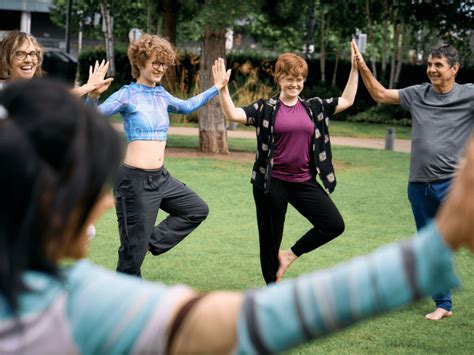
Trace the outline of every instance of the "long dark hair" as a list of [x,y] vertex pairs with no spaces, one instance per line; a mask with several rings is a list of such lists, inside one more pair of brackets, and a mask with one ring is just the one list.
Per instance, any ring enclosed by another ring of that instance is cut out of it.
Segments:
[[0,94],[0,209],[0,291],[14,313],[18,306],[18,295],[25,287],[21,277],[26,270],[35,270],[58,276],[59,272],[54,256],[60,255],[64,245],[78,238],[85,225],[89,212],[103,192],[104,186],[112,180],[121,159],[120,138],[107,121],[67,92],[66,88],[60,84],[43,79],[35,79],[11,84]]

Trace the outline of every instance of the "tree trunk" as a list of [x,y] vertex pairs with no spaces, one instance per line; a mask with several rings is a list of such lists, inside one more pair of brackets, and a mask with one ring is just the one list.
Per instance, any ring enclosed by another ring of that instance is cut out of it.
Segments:
[[147,33],[151,33],[152,29],[152,20],[153,4],[153,0],[147,0],[147,23],[146,27],[147,27],[146,31]]
[[371,54],[370,56],[372,72],[372,73],[376,79],[377,77],[376,59],[375,52],[375,37],[373,31],[372,20],[370,12],[369,1],[370,0],[366,0],[364,10],[367,20],[367,26],[368,38],[369,42],[371,45]]
[[[162,14],[162,31],[161,35],[168,40],[174,47],[176,44],[177,23],[178,3],[174,0],[161,0],[159,3],[159,10]],[[177,75],[176,70],[167,70],[162,80],[163,85],[172,92],[174,92],[177,85]]]
[[393,40],[393,46],[391,62],[390,74],[389,87],[388,85],[389,90],[394,88],[395,75],[396,67],[396,63],[399,53],[398,53],[400,49],[399,48],[400,35],[401,25],[394,22],[393,25],[394,29]]
[[103,19],[102,30],[104,34],[107,61],[109,62],[109,70],[108,72],[109,76],[115,76],[116,70],[115,71],[114,50],[113,23],[113,18],[110,13],[110,6],[107,0],[102,0],[100,4],[101,6],[101,10]]
[[315,1],[311,1],[308,15],[307,26],[307,31],[305,41],[304,50],[306,58],[311,58],[310,45],[312,44],[314,36],[314,31],[316,22],[315,13]]
[[403,22],[401,25],[401,30],[400,30],[402,38],[402,43],[400,48],[398,52],[397,61],[397,65],[395,73],[393,87],[396,88],[398,84],[401,72],[403,61],[403,53],[406,53],[408,39],[409,31],[408,32],[407,27]]
[[384,7],[384,18],[383,22],[382,43],[382,53],[381,72],[380,79],[382,82],[386,82],[386,73],[388,60],[387,57],[388,29],[389,25],[388,18],[388,7],[387,0],[385,0],[383,5]]
[[[228,154],[228,147],[227,134],[224,116],[217,97],[208,102],[209,103],[199,110],[198,114],[199,120],[199,150],[203,152],[207,152],[224,154]],[[205,30],[203,34],[199,73],[200,73],[200,84],[201,90],[207,89],[213,85],[212,70],[212,66],[215,60],[220,57],[225,58],[225,29],[215,31]]]
[[335,87],[336,85],[337,79],[337,75],[338,67],[340,56],[340,45],[341,47],[340,41],[338,38],[337,41],[336,54],[334,70],[332,78],[331,85]]
[[324,11],[322,9],[321,13],[320,34],[320,64],[321,78],[321,82],[324,83],[326,82],[325,72],[326,56],[326,30],[327,26],[326,22],[327,20],[325,17]]
[[160,9],[163,14],[163,37],[167,38],[175,47],[176,43],[177,21],[178,5],[176,0],[160,0]]

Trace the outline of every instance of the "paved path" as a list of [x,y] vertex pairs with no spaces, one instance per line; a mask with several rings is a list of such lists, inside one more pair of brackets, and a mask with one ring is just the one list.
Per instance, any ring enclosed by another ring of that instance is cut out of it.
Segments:
[[[384,139],[368,138],[342,137],[331,136],[331,141],[333,145],[378,149],[384,149],[385,145]],[[170,127],[168,133],[171,135],[185,135],[198,136],[199,133],[198,128],[190,127]],[[251,130],[228,130],[228,137],[239,138],[248,138],[255,139],[255,132]],[[410,152],[411,145],[410,140],[402,139],[396,139],[394,143],[394,151],[401,152]],[[123,126],[119,123],[114,123],[115,128],[120,131],[123,131]]]
[[[385,145],[384,139],[366,138],[345,137],[331,136],[331,141],[333,145],[346,146],[359,147],[363,148],[384,149]],[[174,135],[198,135],[198,128],[188,127],[169,127],[169,134]],[[250,138],[255,139],[255,132],[248,130],[228,130],[228,137],[239,138]],[[402,139],[396,139],[394,143],[394,150],[400,152],[410,152],[411,143],[410,140]]]

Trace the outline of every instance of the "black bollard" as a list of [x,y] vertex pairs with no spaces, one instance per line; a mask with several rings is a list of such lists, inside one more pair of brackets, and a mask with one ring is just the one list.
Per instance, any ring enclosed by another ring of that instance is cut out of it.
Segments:
[[227,130],[235,130],[237,127],[238,123],[233,121],[229,121],[228,123]]
[[386,132],[385,139],[385,150],[392,150],[394,149],[395,133],[395,128],[393,127],[388,127]]

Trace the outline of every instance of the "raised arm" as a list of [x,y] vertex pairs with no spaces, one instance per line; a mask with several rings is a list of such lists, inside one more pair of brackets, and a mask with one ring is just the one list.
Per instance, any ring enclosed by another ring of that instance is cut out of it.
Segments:
[[104,60],[100,63],[96,60],[94,67],[90,66],[89,69],[89,77],[87,83],[79,87],[77,87],[71,90],[71,93],[78,96],[82,96],[87,94],[91,94],[92,96],[97,97],[108,89],[110,85],[114,78],[110,78],[104,79],[109,67],[109,63]]
[[341,97],[339,98],[337,106],[334,113],[338,113],[345,110],[353,105],[355,98],[357,90],[358,84],[358,68],[355,55],[354,49],[351,45],[351,71],[345,88]]
[[86,104],[92,106],[97,106],[98,111],[103,115],[109,117],[117,113],[122,113],[126,110],[130,97],[130,92],[128,86],[124,86],[119,90],[108,97],[103,103],[99,105],[99,97],[92,94],[92,93],[88,95],[85,101]]
[[215,62],[212,68],[215,85],[220,88],[219,91],[219,98],[221,106],[225,116],[228,120],[244,124],[248,123],[247,122],[247,117],[244,110],[241,108],[237,108],[233,102],[228,89],[228,83],[230,76],[230,69],[226,71],[224,59],[220,58],[215,61]]
[[352,47],[357,63],[362,79],[367,89],[374,100],[379,103],[396,104],[400,104],[400,99],[398,90],[394,89],[386,89],[373,75],[367,65],[358,47],[354,40],[351,43]]
[[198,109],[206,104],[213,98],[218,94],[218,90],[216,86],[212,86],[212,87],[205,91],[197,95],[185,100],[180,99],[173,96],[165,91],[168,96],[169,103],[168,107],[168,111],[174,113],[184,114],[188,114]]

